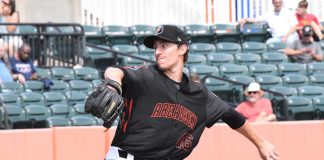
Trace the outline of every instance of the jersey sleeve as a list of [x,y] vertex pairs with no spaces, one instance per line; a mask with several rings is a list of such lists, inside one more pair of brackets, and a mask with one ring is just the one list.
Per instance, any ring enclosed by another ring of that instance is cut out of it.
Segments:
[[220,119],[221,119],[233,129],[234,129],[238,128],[244,124],[245,120],[245,119],[241,114],[236,111],[226,103],[219,98],[219,97],[214,94],[210,92],[208,92],[207,109],[206,108],[207,116],[207,122],[206,126],[209,128],[214,124]]

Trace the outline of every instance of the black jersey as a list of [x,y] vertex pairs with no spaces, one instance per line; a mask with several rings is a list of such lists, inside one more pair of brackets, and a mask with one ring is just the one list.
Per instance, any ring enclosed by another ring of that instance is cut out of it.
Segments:
[[169,78],[160,71],[156,65],[145,67],[126,67],[122,68],[124,75],[122,82],[123,96],[125,99],[125,108],[116,132],[112,145],[117,146],[137,157],[148,159],[160,159],[164,158],[175,159],[183,159],[189,155],[197,144],[202,133],[205,127],[210,127],[220,119],[224,121],[233,128],[237,128],[244,124],[245,119],[232,108],[225,103],[215,95],[208,91],[204,85],[192,81],[184,74],[182,82],[178,84]]

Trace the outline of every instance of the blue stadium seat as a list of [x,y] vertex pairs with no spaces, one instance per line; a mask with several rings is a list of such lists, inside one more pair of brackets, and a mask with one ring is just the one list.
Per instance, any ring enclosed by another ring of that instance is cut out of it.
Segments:
[[102,83],[102,79],[94,79],[96,80],[92,80],[91,82],[94,88],[98,86],[98,85]]
[[15,82],[2,82],[4,83],[0,83],[0,86],[1,92],[6,93],[20,93],[24,91],[23,86],[22,84]]
[[0,93],[0,102],[1,100],[4,104],[9,105],[14,105],[21,106],[21,101],[20,96],[15,93]]
[[[286,97],[297,96],[298,96],[298,92],[296,88],[289,87],[285,86],[276,86],[274,87],[268,88],[272,91],[280,93],[284,96]],[[270,97],[268,98],[273,99],[279,99],[281,100],[285,97],[280,96],[282,95],[270,93]]]
[[132,37],[130,33],[129,27],[116,25],[107,25],[109,26],[104,26],[102,27],[102,31],[106,38],[106,42],[108,42],[108,45],[111,46],[118,44],[132,44]]
[[298,96],[287,97],[288,107],[289,117],[295,120],[310,120],[314,119],[313,113],[314,115],[314,110],[313,106],[312,101],[310,98]]
[[24,86],[24,90],[29,92],[33,91],[31,92],[37,92],[42,93],[44,90],[44,83],[42,81],[32,80],[28,80],[22,85]]
[[236,64],[243,65],[249,65],[257,63],[261,63],[261,59],[260,55],[251,53],[238,53],[234,55],[235,61]]
[[314,86],[309,86],[305,85],[305,86],[298,87],[298,95],[300,96],[312,98],[318,96],[324,96],[324,87]]
[[270,75],[260,75],[255,78],[257,83],[258,82],[261,86],[262,88],[267,89],[272,88],[270,87],[281,86],[282,84],[282,78],[278,76]]
[[70,117],[70,109],[68,105],[66,104],[54,104],[50,106],[49,105],[50,112],[52,117],[62,117],[66,118]]
[[241,39],[241,34],[239,30],[238,25],[226,24],[225,24],[218,23],[211,26],[211,32],[215,34],[215,41],[216,43],[223,42],[227,42],[240,43]]
[[62,80],[67,81],[71,80],[76,79],[75,76],[74,72],[72,68],[54,67],[53,67],[51,68],[52,78],[55,80]]
[[47,125],[49,126],[46,126],[50,128],[54,127],[58,127],[71,126],[71,123],[69,119],[68,118],[60,117],[49,117],[45,120],[47,121]]
[[41,78],[45,78],[52,79],[52,77],[51,72],[49,68],[45,68],[35,67],[37,75]]
[[231,42],[218,42],[216,45],[216,50],[217,52],[226,53],[233,54],[237,53],[241,53],[242,51],[241,45],[237,43]]
[[154,56],[154,54],[155,50],[147,47],[143,44],[139,45],[138,47],[140,55],[149,56]]
[[22,106],[33,105],[40,105],[45,106],[45,99],[42,93],[32,92],[22,92],[24,93],[20,93],[21,100],[22,102]]
[[81,92],[88,93],[92,91],[93,89],[92,83],[88,81],[80,80],[72,80],[68,82],[70,86],[70,90],[72,91]]
[[70,107],[71,106],[72,106],[79,103],[85,103],[86,97],[87,99],[87,94],[83,92],[73,91],[69,91],[65,93],[66,96]]
[[7,105],[5,105],[8,116],[9,119],[12,123],[20,121],[25,121],[26,119],[26,110],[20,106],[11,104]]
[[191,43],[189,49],[190,47],[190,49],[193,54],[197,54],[206,55],[210,53],[214,53],[216,50],[216,49],[215,45],[207,43]]
[[293,63],[289,63],[290,62],[286,63],[282,63],[278,64],[278,67],[279,75],[284,76],[284,75],[293,73],[296,74],[307,75],[307,73],[306,64]]
[[302,86],[309,85],[309,80],[307,76],[299,74],[287,74],[283,76],[282,75],[283,84],[284,86],[293,87],[298,87]]
[[277,64],[288,62],[288,58],[287,55],[283,54],[284,53],[271,52],[267,52],[261,55],[263,63],[270,64],[274,64],[279,65]]
[[224,64],[233,63],[234,63],[234,59],[233,55],[224,53],[211,53],[207,55],[207,64],[210,65],[214,66],[218,66],[218,67]]
[[311,85],[324,87],[324,73],[315,73],[317,74],[310,75],[309,78],[309,84]]
[[318,96],[316,97],[315,97],[312,99],[313,101],[314,113],[315,111],[315,117],[313,118],[318,119],[319,119],[323,120],[324,118],[324,96]]
[[232,64],[224,64],[219,67],[220,72],[220,76],[227,77],[229,77],[235,75],[248,75],[248,67],[244,65]]
[[133,25],[129,27],[130,31],[130,33],[132,36],[133,40],[132,40],[134,45],[138,45],[136,46],[143,44],[144,38],[149,35],[153,35],[155,31],[155,27],[150,25],[139,24],[137,25]]
[[119,44],[121,45],[116,45],[112,46],[112,48],[113,50],[127,54],[139,54],[139,51],[137,47],[133,45]]
[[197,73],[201,79],[205,77],[207,75],[213,75],[218,76],[219,74],[219,72],[218,67],[206,65],[191,65],[189,69],[190,73]]
[[70,90],[70,87],[68,83],[69,82],[65,82],[60,80],[52,80],[53,84],[53,85],[50,86],[50,91],[55,92],[60,92],[64,93]]
[[44,92],[43,95],[45,99],[45,102],[46,106],[50,106],[56,104],[65,104],[65,105],[67,104],[67,100],[65,96],[62,92]]
[[242,34],[242,38],[244,42],[260,42],[264,43],[267,39],[269,35],[268,36],[267,27],[264,23],[246,23],[246,25],[245,23],[242,31],[241,29]]
[[309,75],[319,73],[324,73],[324,62],[315,62],[307,64],[307,68],[308,72]]
[[92,81],[90,80],[99,79],[101,76],[99,74],[98,70],[96,68],[90,67],[82,67],[78,68],[75,68],[73,69],[75,73],[76,79],[83,80]]
[[265,43],[259,42],[245,42],[243,43],[242,44],[242,51],[246,53],[251,53],[262,54],[266,52],[267,52],[267,47]]
[[286,48],[286,44],[282,42],[273,42],[271,43],[267,43],[267,46],[268,52],[279,52],[283,49]]
[[215,34],[211,33],[210,28],[208,25],[194,24],[184,25],[184,31],[188,38],[190,43],[196,43],[200,42],[205,43],[213,43],[214,41],[214,35]]
[[70,106],[69,111],[70,114],[69,115],[70,117],[75,116],[85,116],[94,117],[90,114],[85,112],[85,104],[83,103],[78,103],[72,106]]
[[48,108],[45,106],[41,105],[31,104],[32,105],[28,105],[24,107],[26,111],[26,119],[28,120],[32,119],[39,120],[46,120],[49,116],[50,118],[50,112],[49,108]]
[[277,76],[278,74],[278,70],[276,65],[272,64],[252,64],[248,66],[249,70],[249,75],[255,77],[259,75],[273,75]]
[[189,54],[188,57],[187,61],[185,65],[187,67],[194,65],[201,64],[207,64],[207,60],[205,56],[201,55],[193,54]]
[[[123,61],[123,65],[128,66],[140,66],[149,64],[150,62],[145,61],[131,57],[124,57]],[[136,55],[136,57],[143,58],[147,60],[151,60],[149,56],[141,55]]]

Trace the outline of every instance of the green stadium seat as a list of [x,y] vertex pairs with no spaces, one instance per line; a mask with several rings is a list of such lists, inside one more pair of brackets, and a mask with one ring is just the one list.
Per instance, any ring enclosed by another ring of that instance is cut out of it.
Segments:
[[[127,66],[140,66],[145,65],[149,63],[151,63],[146,61],[145,61],[131,57],[124,57],[124,59],[123,64]],[[136,57],[143,58],[149,60],[151,60],[149,56],[140,55],[136,55]]]
[[212,77],[207,77],[203,83],[207,88],[207,89],[215,94],[223,100],[231,104],[234,103],[234,104],[238,102],[239,100],[238,101],[239,96],[233,87],[231,83],[213,78]]
[[46,120],[49,116],[50,118],[50,112],[49,108],[48,108],[45,106],[33,104],[29,105],[28,105],[24,107],[26,111],[26,119],[29,120],[34,119],[38,121],[41,120]]
[[56,104],[67,104],[67,100],[65,96],[62,92],[44,92],[43,95],[45,99],[45,102],[46,106],[50,106]]
[[307,75],[307,73],[306,64],[293,63],[289,63],[289,62],[287,63],[282,63],[278,64],[278,67],[279,75],[283,76],[287,74],[292,74],[290,73],[296,74]]
[[68,118],[60,117],[49,117],[45,120],[47,121],[47,125],[49,126],[46,126],[50,128],[54,127],[58,127],[71,126],[71,123],[69,119]]
[[55,92],[60,92],[64,93],[70,90],[70,86],[69,86],[68,82],[63,81],[59,80],[52,80],[53,84],[53,85],[50,86],[50,91]]
[[92,80],[91,82],[94,88],[98,86],[98,85],[102,83],[102,79],[94,79],[96,80]]
[[37,75],[41,78],[45,78],[52,79],[52,77],[51,72],[49,68],[45,68],[35,67]]
[[213,75],[218,76],[219,74],[219,72],[218,67],[206,65],[191,65],[189,69],[190,73],[197,73],[199,75],[200,79],[204,78],[207,75]]
[[70,106],[69,111],[70,115],[69,113],[70,117],[75,116],[88,116],[93,117],[92,115],[86,112],[85,111],[85,104],[83,103],[78,103],[72,106]]
[[214,33],[211,33],[210,28],[211,27],[207,25],[195,24],[184,25],[184,31],[188,38],[190,43],[199,43],[197,42],[206,43],[213,43],[214,41]]
[[4,83],[0,83],[0,86],[1,92],[6,93],[20,93],[24,91],[23,86],[22,84],[15,82],[2,82]]
[[62,117],[66,118],[70,117],[70,109],[68,105],[67,104],[63,104],[63,103],[61,104],[54,104],[50,106],[49,107],[49,108],[51,112],[51,116],[54,117]]
[[132,45],[119,44],[121,45],[116,45],[112,46],[112,48],[113,50],[127,54],[139,54],[139,51],[137,47]]
[[44,83],[42,81],[32,80],[28,80],[22,85],[24,86],[24,90],[29,92],[33,91],[31,92],[37,92],[42,93],[44,90]]
[[14,123],[20,121],[25,121],[26,119],[26,110],[20,106],[11,104],[4,106],[6,107],[6,111],[8,115],[8,117],[10,121],[10,122]]
[[24,93],[20,93],[21,100],[22,102],[22,106],[33,105],[40,105],[45,106],[45,99],[42,93],[32,92],[22,92]]
[[207,43],[191,43],[189,49],[190,47],[191,53],[196,54],[207,55],[207,54],[216,52],[216,48],[215,45]]
[[[286,97],[297,96],[298,96],[298,92],[296,88],[289,87],[285,86],[277,86],[269,88],[269,90],[280,93]],[[273,98],[280,100],[281,100],[285,97],[282,97],[282,96],[278,94],[270,93],[270,99],[275,99]]]
[[70,118],[70,119],[72,126],[93,126],[97,125],[97,124],[96,120],[92,117],[82,116],[74,116]]
[[311,85],[324,87],[324,74],[322,73],[315,73],[317,74],[310,75],[309,78],[309,84]]
[[[230,80],[241,83],[245,84],[247,86],[252,82],[256,80],[252,77],[245,75],[233,75],[235,76],[230,76],[229,79]],[[239,102],[243,101],[244,97],[243,91],[244,93],[245,86],[238,84],[233,83],[232,85],[235,90],[239,92],[239,96],[238,94],[239,99],[238,102]]]
[[261,86],[262,88],[267,89],[271,88],[272,87],[278,86],[282,86],[282,78],[278,76],[270,75],[260,75],[255,78],[257,83],[258,82]]
[[288,58],[287,55],[283,54],[284,53],[271,52],[267,52],[261,55],[263,63],[270,64],[275,64],[277,65],[281,63],[285,63],[288,62]]
[[216,44],[216,48],[217,52],[226,53],[233,54],[237,53],[241,53],[242,51],[241,45],[237,43],[231,42],[220,42]]
[[62,80],[67,81],[71,80],[76,79],[75,76],[74,72],[72,68],[57,67],[53,67],[51,68],[52,78],[55,80]]
[[193,54],[189,54],[188,57],[187,61],[185,65],[187,67],[189,67],[193,65],[202,64],[207,64],[207,60],[205,56],[201,55]]
[[210,65],[214,66],[218,66],[218,67],[224,64],[233,63],[234,63],[234,59],[233,55],[224,53],[211,53],[207,55],[207,64]]
[[147,47],[143,44],[142,44],[138,46],[140,55],[148,56],[152,56],[153,55],[154,57],[155,50]]
[[319,73],[324,73],[324,62],[315,62],[307,64],[307,68],[308,72],[309,75]]
[[246,23],[246,25],[245,23],[242,31],[241,29],[242,34],[242,38],[244,42],[260,42],[265,43],[269,35],[268,34],[267,28],[265,24],[263,23]]
[[226,24],[222,24],[218,23],[211,26],[211,32],[215,34],[215,42],[219,43],[220,42],[229,42],[240,43],[241,39],[241,34],[239,30],[238,25]]
[[261,59],[260,55],[251,53],[238,53],[234,55],[235,63],[241,65],[249,65],[257,63],[261,63]]
[[253,64],[249,65],[249,74],[250,76],[255,77],[259,75],[273,75],[277,76],[278,74],[278,70],[276,65],[272,64],[264,64],[258,63],[260,64]]
[[91,82],[82,80],[72,80],[68,82],[70,86],[70,90],[73,91],[87,93],[91,92],[93,90],[93,86]]
[[287,97],[288,107],[288,109],[289,117],[295,120],[310,120],[314,119],[313,113],[314,115],[314,110],[311,98],[304,97],[298,96]]
[[105,37],[102,32],[102,29],[100,27],[89,25],[83,25],[84,32],[85,34],[85,38],[87,43],[90,43],[98,45],[104,45],[105,43]]
[[267,43],[267,48],[268,52],[279,52],[283,49],[286,48],[286,44],[282,42],[273,42],[271,43]]
[[83,67],[79,68],[75,68],[73,69],[76,77],[76,79],[83,80],[92,81],[90,80],[99,79],[101,76],[99,74],[98,70],[96,68],[90,67]]
[[232,64],[224,64],[219,67],[220,72],[220,76],[227,77],[229,77],[235,75],[248,75],[248,67],[244,65]]
[[21,106],[21,100],[19,96],[20,95],[18,95],[15,93],[0,93],[0,101],[1,101],[6,105],[14,105]]
[[70,107],[71,106],[72,106],[79,103],[85,103],[86,97],[87,99],[87,94],[83,92],[73,91],[69,91],[65,93],[66,96]]
[[132,44],[132,36],[131,36],[129,28],[124,26],[114,25],[107,25],[109,26],[104,26],[102,27],[102,31],[106,38],[106,41],[110,47],[111,46],[118,44]]
[[130,31],[131,36],[132,34],[133,40],[133,44],[138,46],[139,45],[143,44],[144,38],[148,36],[149,35],[153,35],[155,32],[155,27],[151,25],[148,25],[140,24],[138,25],[133,25],[129,27]]
[[253,53],[260,54],[260,55],[266,52],[267,52],[267,47],[265,43],[259,42],[246,42],[242,43],[242,51],[246,53]]
[[305,85],[305,86],[298,87],[298,95],[300,96],[312,98],[318,96],[324,96],[324,87],[314,86],[309,86]]
[[309,80],[307,76],[299,74],[287,74],[283,76],[282,75],[283,84],[284,86],[293,87],[298,87],[302,86],[309,85]]
[[324,118],[324,96],[318,96],[316,97],[315,97],[311,100],[313,100],[313,105],[315,113],[315,117],[313,118],[318,119],[319,119],[323,120]]

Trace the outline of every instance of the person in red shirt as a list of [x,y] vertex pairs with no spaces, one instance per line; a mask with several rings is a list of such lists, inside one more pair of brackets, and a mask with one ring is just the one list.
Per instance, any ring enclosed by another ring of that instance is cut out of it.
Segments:
[[236,111],[240,113],[245,117],[246,117],[249,122],[266,122],[275,121],[277,117],[273,113],[271,101],[268,99],[263,97],[264,93],[260,88],[260,84],[252,81],[244,92],[248,100],[241,103],[236,107]]
[[308,13],[307,14],[308,2],[305,0],[303,0],[299,2],[298,7],[296,10],[296,17],[298,21],[298,25],[296,27],[297,30],[299,30],[299,35],[301,35],[301,29],[306,25],[311,25],[314,32],[315,33],[313,38],[314,38],[315,41],[318,41],[322,39],[323,37],[322,33],[323,27],[316,16],[312,14]]

